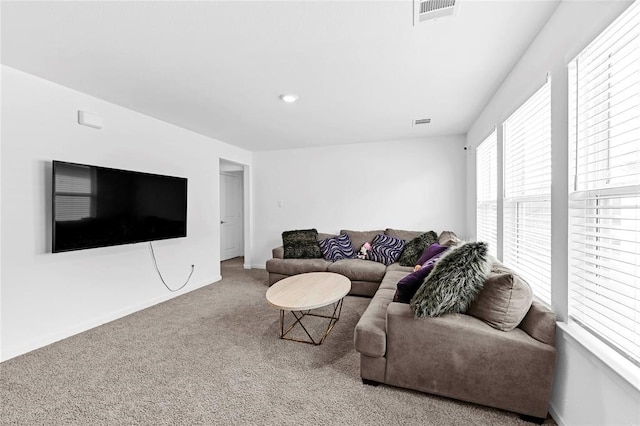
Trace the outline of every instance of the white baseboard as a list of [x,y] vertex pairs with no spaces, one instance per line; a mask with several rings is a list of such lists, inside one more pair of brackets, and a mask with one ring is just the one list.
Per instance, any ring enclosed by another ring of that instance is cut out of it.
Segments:
[[219,281],[223,278],[221,276],[217,276],[210,279],[201,281],[178,292],[166,294],[135,305],[129,306],[120,310],[93,319],[57,332],[35,338],[18,346],[11,348],[2,347],[2,353],[0,353],[0,362],[25,354],[32,351],[91,329],[134,313],[161,303]]
[[550,404],[549,410],[550,416],[554,419],[558,426],[565,426],[566,424],[563,420],[562,418],[555,409],[553,405],[554,404]]
[[251,265],[249,269],[266,269],[266,264],[260,264],[258,265]]

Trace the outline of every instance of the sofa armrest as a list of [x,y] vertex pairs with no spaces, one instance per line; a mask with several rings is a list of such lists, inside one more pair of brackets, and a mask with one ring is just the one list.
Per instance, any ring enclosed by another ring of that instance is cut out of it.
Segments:
[[282,246],[280,246],[273,249],[272,250],[272,257],[275,258],[283,259],[284,257],[284,247]]
[[534,299],[534,300],[528,312],[518,327],[522,329],[535,339],[549,345],[555,346],[556,322],[556,316],[546,305]]

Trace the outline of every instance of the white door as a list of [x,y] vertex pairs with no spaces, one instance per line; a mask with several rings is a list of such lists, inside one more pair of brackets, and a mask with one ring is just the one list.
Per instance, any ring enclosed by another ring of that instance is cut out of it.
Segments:
[[243,255],[243,181],[242,172],[225,172],[220,174],[220,213],[221,259],[222,261]]

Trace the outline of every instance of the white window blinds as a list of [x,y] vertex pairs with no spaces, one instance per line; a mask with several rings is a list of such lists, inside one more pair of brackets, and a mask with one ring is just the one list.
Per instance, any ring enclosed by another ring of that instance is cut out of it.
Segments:
[[490,255],[497,256],[497,135],[495,129],[478,147],[476,153],[476,164],[477,208],[476,216],[477,240],[487,242]]
[[636,1],[609,27],[578,55],[569,67],[570,159],[571,175],[569,201],[570,246],[569,271],[569,313],[571,318],[640,366],[640,5]]
[[551,281],[550,277],[551,251],[551,222],[550,218],[551,194],[550,82],[547,81],[539,90],[504,122],[504,208],[503,258],[506,263],[520,273],[531,286],[535,295],[544,302],[550,304]]

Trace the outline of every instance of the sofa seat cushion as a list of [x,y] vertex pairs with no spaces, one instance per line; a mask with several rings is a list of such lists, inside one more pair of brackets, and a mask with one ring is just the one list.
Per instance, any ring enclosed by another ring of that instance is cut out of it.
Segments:
[[282,259],[274,258],[272,259],[268,259],[266,263],[266,268],[268,272],[291,276],[291,275],[295,275],[310,272],[326,272],[328,267],[332,263],[323,259]]
[[381,289],[387,289],[396,291],[397,283],[402,279],[408,275],[408,273],[403,271],[387,271],[379,287]]
[[391,289],[379,289],[374,296],[356,326],[354,334],[354,341],[356,350],[360,353],[372,357],[383,357],[386,352],[386,344],[387,338],[386,334],[387,308],[393,298],[395,291]]
[[405,273],[405,275],[413,272],[414,270],[414,266],[403,266],[401,265],[397,262],[396,262],[389,265],[387,267],[387,272],[393,271],[397,271]]
[[344,259],[335,262],[328,265],[328,271],[341,274],[353,281],[364,281],[381,282],[385,274],[386,268],[383,264],[371,261],[359,259]]

